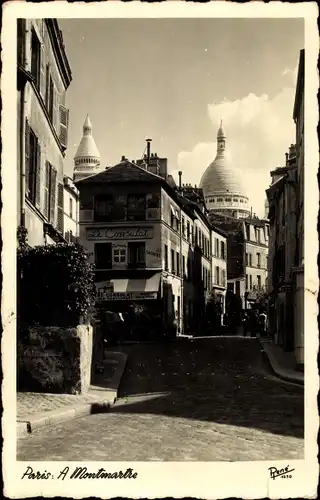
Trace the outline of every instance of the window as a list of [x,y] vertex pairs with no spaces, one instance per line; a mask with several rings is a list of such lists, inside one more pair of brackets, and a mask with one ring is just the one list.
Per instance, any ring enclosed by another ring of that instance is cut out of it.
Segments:
[[191,260],[189,256],[187,259],[187,279],[190,280],[191,278],[192,271]]
[[126,261],[126,248],[124,247],[114,247],[113,250],[113,262],[117,264],[122,263],[120,264],[124,264]]
[[182,215],[182,234],[185,238],[185,219]]
[[176,252],[176,267],[177,275],[180,276],[180,256],[179,252]]
[[257,253],[257,267],[260,268],[261,266],[261,257],[260,253]]
[[48,93],[49,91],[48,100],[48,111],[51,122],[53,123],[54,113],[54,86],[53,81],[51,75],[49,77],[49,86]]
[[225,259],[225,245],[224,241],[221,241],[221,259]]
[[224,286],[225,288],[226,284],[226,272],[224,268],[222,271],[222,286]]
[[168,246],[166,245],[164,245],[164,259],[165,269],[167,272],[168,268]]
[[114,208],[113,195],[96,195],[94,201],[94,221],[98,222],[102,222],[109,221],[113,220]]
[[252,290],[252,275],[249,275],[249,289]]
[[129,242],[128,245],[128,255],[129,259],[128,264],[131,267],[145,267],[145,242]]
[[182,276],[185,277],[186,275],[185,259],[185,258],[184,254],[182,257]]
[[25,145],[26,149],[25,153],[26,159],[26,194],[27,196],[33,204],[39,206],[40,204],[40,171],[41,151],[39,142],[37,137],[34,133],[29,126],[28,122],[26,120],[26,130]]
[[247,252],[245,255],[246,262],[246,266],[248,266],[249,265],[248,254]]
[[261,242],[261,237],[260,228],[255,228],[256,241],[259,243]]
[[253,254],[249,253],[249,266],[252,267],[252,255]]
[[175,273],[175,254],[174,250],[171,250],[171,271],[174,275]]
[[245,286],[247,291],[248,289],[248,274],[246,274],[246,279],[245,277],[246,281],[245,284],[246,282]]
[[95,263],[96,269],[110,269],[112,266],[112,247],[111,243],[95,243],[94,247],[94,251]]
[[187,238],[189,242],[190,239],[190,224],[188,220],[187,222]]
[[38,89],[40,89],[40,59],[41,49],[40,42],[34,30],[32,30],[31,47],[31,73],[35,81],[35,84]]
[[181,308],[181,300],[179,295],[177,298],[177,315],[179,320],[180,320]]
[[257,275],[257,286],[260,291],[261,288],[261,276],[259,275]]
[[51,164],[47,160],[45,167],[45,173],[44,196],[44,214],[50,223],[54,223],[55,210],[56,194],[56,182],[57,172]]
[[219,280],[220,276],[220,270],[218,266],[217,265],[215,269],[216,273],[216,279],[215,281],[218,286],[220,283],[220,278]]
[[208,271],[208,283],[210,291],[212,287],[211,278],[211,273],[212,272]]
[[128,195],[127,202],[127,219],[129,220],[136,221],[145,220],[146,218],[146,197],[143,193],[142,195]]
[[70,218],[73,218],[73,201],[71,197],[69,199],[69,212]]
[[218,257],[219,257],[219,240],[217,237],[215,240],[215,256]]

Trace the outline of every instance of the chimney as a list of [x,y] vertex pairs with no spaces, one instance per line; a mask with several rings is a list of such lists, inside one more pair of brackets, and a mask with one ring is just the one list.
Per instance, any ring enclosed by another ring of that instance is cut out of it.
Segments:
[[147,166],[149,166],[150,160],[150,144],[152,140],[153,139],[146,139],[147,145]]
[[127,158],[123,155],[122,154],[121,161],[125,161],[126,159]]
[[179,180],[179,191],[183,190],[182,189],[182,171],[180,171],[178,172]]
[[285,153],[286,161],[286,166],[288,164],[288,160],[289,154],[287,153]]

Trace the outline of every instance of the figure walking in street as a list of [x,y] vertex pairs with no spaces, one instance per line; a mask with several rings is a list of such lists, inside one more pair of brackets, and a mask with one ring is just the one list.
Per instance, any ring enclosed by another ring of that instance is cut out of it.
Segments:
[[267,327],[267,316],[265,312],[263,311],[262,311],[259,316],[260,336],[264,336],[266,335]]

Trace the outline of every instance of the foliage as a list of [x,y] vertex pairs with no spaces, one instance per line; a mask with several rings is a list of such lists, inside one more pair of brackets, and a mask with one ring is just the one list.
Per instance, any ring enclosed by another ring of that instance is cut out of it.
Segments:
[[89,262],[87,253],[83,247],[77,243],[33,247],[20,247],[17,253],[18,285],[18,312],[20,325],[64,326],[74,326],[90,320],[90,312],[95,302],[94,269]]
[[26,228],[24,226],[20,225],[17,229],[17,235],[18,245],[20,248],[24,248],[28,246],[28,232]]

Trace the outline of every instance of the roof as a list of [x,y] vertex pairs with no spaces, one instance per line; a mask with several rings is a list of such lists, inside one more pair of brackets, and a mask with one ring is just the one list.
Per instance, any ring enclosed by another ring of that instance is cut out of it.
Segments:
[[78,181],[77,184],[92,183],[99,183],[112,182],[116,183],[131,182],[165,182],[161,177],[148,171],[141,167],[125,159],[118,164],[114,166],[110,167],[103,171],[85,178]]
[[301,102],[301,97],[303,90],[304,83],[305,61],[305,50],[303,49],[300,51],[299,62],[297,80],[295,98],[293,113],[293,119],[296,120],[298,116],[300,106]]

